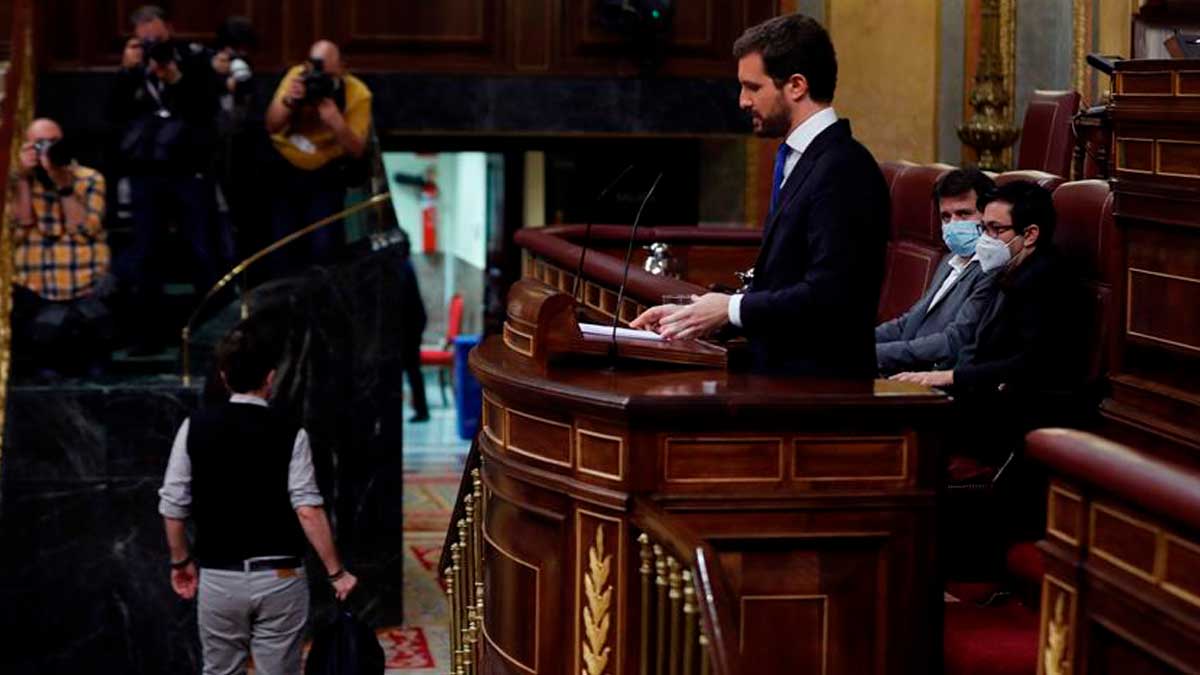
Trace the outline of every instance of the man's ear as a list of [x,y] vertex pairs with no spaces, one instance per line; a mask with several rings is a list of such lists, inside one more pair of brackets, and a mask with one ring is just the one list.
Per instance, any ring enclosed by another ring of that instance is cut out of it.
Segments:
[[804,75],[796,73],[791,75],[785,82],[784,87],[785,94],[790,101],[797,102],[809,93],[809,86]]
[[1026,247],[1030,247],[1035,246],[1040,236],[1040,230],[1039,226],[1035,224],[1028,225],[1023,233],[1024,245]]
[[267,390],[272,392],[275,379],[277,369],[272,368],[267,374],[265,382]]
[[226,391],[231,391],[227,381],[227,377],[224,371],[218,371],[222,384]]

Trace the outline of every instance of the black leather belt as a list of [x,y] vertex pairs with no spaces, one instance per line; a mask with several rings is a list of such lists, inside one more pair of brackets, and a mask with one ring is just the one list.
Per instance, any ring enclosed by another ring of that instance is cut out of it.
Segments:
[[204,563],[199,566],[203,569],[209,569],[227,571],[250,572],[267,570],[290,569],[302,567],[303,563],[300,557],[285,557],[281,558],[256,558],[225,564],[218,563],[214,564]]

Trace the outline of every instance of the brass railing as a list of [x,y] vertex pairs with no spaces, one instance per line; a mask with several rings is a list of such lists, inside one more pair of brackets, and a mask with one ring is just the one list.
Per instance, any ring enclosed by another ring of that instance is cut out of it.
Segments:
[[470,492],[462,497],[462,516],[451,524],[450,531],[454,537],[449,548],[449,564],[442,570],[448,599],[450,622],[450,675],[474,675],[479,672],[479,638],[482,632],[484,604],[483,562],[482,553],[484,513],[483,486],[479,467],[470,471]]
[[13,214],[12,193],[9,178],[18,164],[23,132],[34,117],[34,5],[32,0],[15,0],[11,7],[11,55],[8,70],[4,78],[4,98],[0,115],[0,161],[5,162],[0,168],[0,211],[3,215],[3,221],[0,225],[0,452],[2,454],[6,404],[11,365],[12,336],[10,319],[14,268],[14,257],[12,231]]
[[[253,254],[236,265],[220,279],[213,286],[200,301],[181,330],[181,345],[182,379],[185,386],[191,385],[190,358],[190,342],[192,329],[211,299],[217,295],[255,263],[272,253],[305,236],[331,225],[359,212],[390,202],[390,193],[380,193],[329,216],[321,219],[276,241]],[[243,300],[243,318],[247,308]]]
[[640,637],[639,675],[734,675],[738,672],[735,654],[731,646],[732,626],[731,602],[711,549],[706,543],[692,537],[672,521],[670,516],[648,501],[638,499],[635,503],[633,525],[642,532],[636,537],[639,549],[639,611],[636,619]]

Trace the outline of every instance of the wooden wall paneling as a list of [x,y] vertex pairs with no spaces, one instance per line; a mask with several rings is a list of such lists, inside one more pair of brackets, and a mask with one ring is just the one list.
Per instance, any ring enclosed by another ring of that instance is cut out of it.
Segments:
[[548,72],[551,68],[557,43],[556,20],[562,9],[562,4],[551,0],[512,0],[510,7],[511,14],[509,18],[510,28],[507,32],[510,37],[511,43],[509,50],[512,56],[512,67],[519,72]]
[[504,13],[499,2],[480,0],[450,0],[436,3],[398,2],[379,2],[375,0],[348,0],[344,2],[317,0],[320,6],[318,32],[339,44],[358,69],[414,72],[496,72],[505,68]]

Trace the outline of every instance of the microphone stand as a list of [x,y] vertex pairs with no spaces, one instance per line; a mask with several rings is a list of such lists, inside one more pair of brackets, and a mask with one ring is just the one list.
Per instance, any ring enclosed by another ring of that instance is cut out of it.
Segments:
[[632,225],[625,258],[622,279],[619,289],[614,312],[612,336],[609,353],[612,364],[615,368],[618,351],[617,332],[629,269],[638,227],[645,208],[648,202],[662,179],[664,172],[660,171],[651,186],[642,200]]

